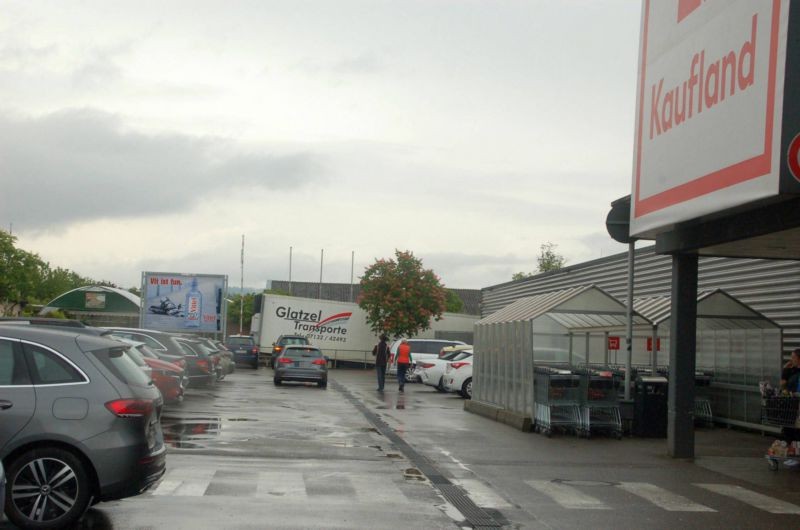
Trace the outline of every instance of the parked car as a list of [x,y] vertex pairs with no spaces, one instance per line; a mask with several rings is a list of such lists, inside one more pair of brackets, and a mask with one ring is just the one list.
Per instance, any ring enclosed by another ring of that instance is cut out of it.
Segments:
[[471,349],[461,349],[457,347],[459,349],[454,349],[448,352],[445,352],[443,356],[437,359],[424,360],[417,363],[416,373],[423,384],[431,386],[435,388],[441,392],[445,392],[444,383],[444,375],[447,364],[452,361],[457,361],[471,358],[473,354]]
[[316,347],[304,345],[290,345],[284,347],[276,360],[274,376],[274,385],[280,385],[286,381],[316,382],[322,388],[327,388],[327,360],[320,350]]
[[192,386],[196,386],[212,384],[216,381],[216,374],[215,367],[209,363],[208,355],[201,355],[179,342],[180,338],[173,334],[152,330],[136,328],[111,327],[107,328],[114,335],[145,343],[163,360],[170,360],[166,356],[183,358],[186,364],[186,370]]
[[150,378],[161,393],[166,402],[183,401],[185,389],[188,385],[189,380],[185,374],[185,370],[174,364],[159,359],[145,344],[125,339],[118,339],[130,344],[130,349],[126,352],[131,358],[144,372]]
[[[439,358],[440,351],[445,347],[466,344],[460,341],[437,339],[406,339],[411,348],[412,364],[407,373],[407,381],[413,382],[418,380],[415,371],[415,365],[421,361]],[[402,340],[395,340],[390,347],[390,362],[388,368],[388,372],[392,374],[396,373],[396,352]]]
[[213,385],[224,377],[220,364],[220,356],[216,353],[209,350],[203,346],[201,342],[191,339],[177,337],[176,341],[184,351],[187,359],[192,359],[189,363],[190,367],[195,366],[196,370],[193,374],[190,370],[189,377],[193,384],[206,386]]
[[85,511],[91,502],[114,500],[140,494],[160,479],[165,471],[166,452],[160,422],[163,401],[158,391],[124,352],[127,347],[114,340],[63,329],[46,329],[30,326],[3,326],[0,330],[0,456],[8,482],[4,514],[19,528],[69,528]]
[[270,360],[270,364],[271,368],[275,369],[275,362],[282,352],[284,348],[290,345],[311,345],[307,337],[300,335],[280,335],[272,345],[272,350]]
[[446,367],[444,377],[444,386],[446,391],[458,393],[466,399],[471,399],[472,395],[472,360],[470,359],[449,362]]
[[235,370],[235,364],[232,352],[219,342],[207,337],[192,335],[184,335],[181,335],[181,337],[192,339],[200,343],[210,355],[217,355],[219,359],[220,374],[218,374],[220,380]]
[[2,508],[5,502],[5,495],[6,479],[2,461],[0,461],[0,520],[2,520]]
[[227,360],[228,369],[228,373],[232,373],[235,371],[236,365],[233,352],[225,346],[225,344],[218,340],[214,339],[207,339]]
[[225,345],[229,350],[233,352],[235,363],[245,363],[257,370],[259,366],[259,349],[253,337],[249,335],[232,335],[227,337]]

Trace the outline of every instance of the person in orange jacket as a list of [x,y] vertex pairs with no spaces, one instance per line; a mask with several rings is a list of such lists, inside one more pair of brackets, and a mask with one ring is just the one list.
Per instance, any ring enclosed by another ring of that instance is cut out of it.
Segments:
[[404,392],[404,387],[406,380],[406,373],[408,368],[412,361],[411,352],[411,348],[406,339],[402,339],[397,351],[397,375],[399,387],[399,392]]

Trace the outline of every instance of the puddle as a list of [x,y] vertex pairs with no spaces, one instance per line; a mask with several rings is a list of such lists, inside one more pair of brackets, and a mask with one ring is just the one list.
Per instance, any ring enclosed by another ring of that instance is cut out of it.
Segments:
[[258,421],[257,419],[247,418],[228,418],[224,420],[230,422],[253,422]]
[[404,471],[404,478],[408,480],[412,480],[423,481],[427,480],[425,476],[422,473],[422,472],[415,468],[409,468]]
[[186,449],[197,449],[205,446],[197,442],[212,440],[218,436],[221,430],[221,419],[218,417],[193,417],[183,418],[164,416],[161,421],[165,444],[171,447]]

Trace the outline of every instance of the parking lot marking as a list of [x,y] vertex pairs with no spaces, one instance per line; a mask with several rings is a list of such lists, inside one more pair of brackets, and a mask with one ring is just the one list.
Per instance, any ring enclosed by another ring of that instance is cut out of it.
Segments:
[[160,482],[157,488],[153,490],[152,495],[161,495],[161,496],[174,494],[175,490],[184,482],[181,480],[169,480],[165,479]]
[[541,493],[549,497],[564,508],[571,509],[578,509],[607,510],[611,508],[608,505],[593,497],[583,493],[576,488],[561,483],[544,480],[526,480],[525,483]]
[[257,497],[281,498],[293,500],[303,500],[307,499],[306,487],[302,473],[296,472],[270,472],[264,471],[258,473],[256,493]]
[[195,497],[204,495],[216,471],[214,468],[182,468],[169,477],[172,479],[182,478],[182,484],[174,490],[173,495],[178,496]]
[[653,484],[641,482],[623,482],[618,485],[620,489],[644,499],[667,511],[694,512],[715,512],[716,510],[694,502],[684,497],[659,487]]
[[743,487],[731,484],[694,484],[694,485],[721,495],[733,498],[754,507],[773,514],[800,514],[800,508],[796,505],[743,488]]
[[464,489],[475,504],[483,508],[490,508],[499,509],[512,507],[512,505],[499,495],[489,486],[480,480],[474,479],[451,479],[451,481]]

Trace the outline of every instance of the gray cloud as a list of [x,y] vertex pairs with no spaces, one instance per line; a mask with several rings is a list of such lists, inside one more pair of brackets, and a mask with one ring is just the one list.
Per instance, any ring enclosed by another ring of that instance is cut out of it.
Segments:
[[232,142],[217,138],[174,134],[147,135],[125,129],[120,119],[112,115],[87,108],[60,112],[35,119],[27,119],[0,114],[0,215],[22,229],[40,229],[82,220],[129,217],[186,211],[203,198],[223,190],[230,191],[237,188],[286,189],[298,188],[320,178],[322,171],[320,160],[308,153],[283,155],[242,151]]

